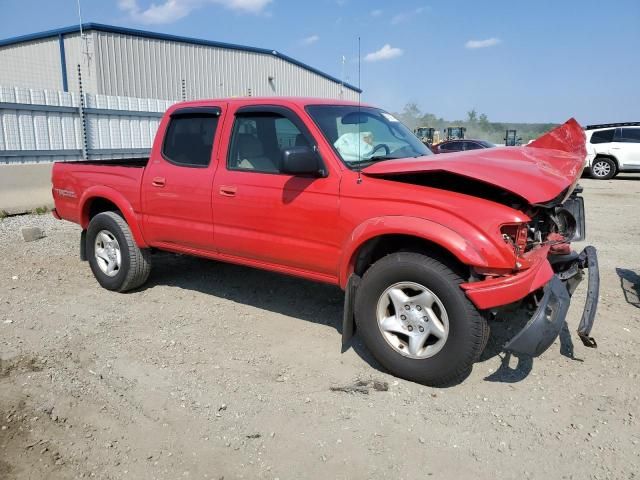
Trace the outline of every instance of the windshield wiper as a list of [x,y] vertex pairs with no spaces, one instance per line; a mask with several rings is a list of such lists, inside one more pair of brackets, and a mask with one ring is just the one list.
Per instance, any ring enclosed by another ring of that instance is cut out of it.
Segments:
[[391,160],[395,159],[404,158],[405,157],[399,157],[384,155],[377,155],[379,156],[374,156],[369,158],[358,161],[353,161],[348,163],[352,166],[357,166],[374,163],[380,161]]
[[387,155],[378,155],[371,157],[367,160],[372,162],[379,161],[390,160],[394,159],[403,158],[404,157],[399,157]]

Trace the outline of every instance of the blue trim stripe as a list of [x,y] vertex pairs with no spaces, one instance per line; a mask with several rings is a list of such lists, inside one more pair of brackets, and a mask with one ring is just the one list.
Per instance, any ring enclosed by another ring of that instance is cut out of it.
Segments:
[[68,93],[68,84],[66,64],[66,58],[64,42],[64,38],[63,34],[59,34],[58,36],[60,52],[60,60],[62,79],[63,91]]
[[[152,32],[143,30],[120,27],[96,23],[87,23],[82,25],[83,32],[93,30],[110,33],[135,36],[139,37],[215,47],[219,48],[271,55],[298,66],[339,84],[342,83],[341,80],[284,54],[276,51],[263,48],[252,47],[222,42],[199,39],[175,35]],[[0,41],[0,47],[18,44],[24,42],[42,39],[74,33],[79,33],[80,29],[79,25],[72,26],[4,39]],[[348,83],[344,83],[344,86],[361,94],[362,90]]]

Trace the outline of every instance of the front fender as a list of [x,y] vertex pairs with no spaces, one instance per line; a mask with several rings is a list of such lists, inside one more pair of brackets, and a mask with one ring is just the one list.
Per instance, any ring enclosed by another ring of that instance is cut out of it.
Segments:
[[90,221],[89,215],[91,202],[96,199],[101,198],[109,201],[115,204],[122,214],[130,229],[137,245],[141,248],[149,247],[145,240],[140,227],[139,219],[131,204],[124,195],[112,188],[105,186],[99,185],[87,188],[83,193],[79,202],[81,215],[80,220],[80,224],[83,229],[87,229]]
[[[434,243],[445,249],[466,265],[480,267],[503,267],[507,261],[504,254],[491,244],[481,232],[473,231],[468,231],[463,235],[442,224],[418,217],[404,216],[385,216],[368,219],[357,227],[351,234],[342,250],[343,254],[341,259],[339,279],[341,288],[345,288],[350,275],[354,270],[356,252],[367,241],[382,235],[407,235],[423,239]],[[474,238],[480,240],[479,246],[475,246],[469,241]]]

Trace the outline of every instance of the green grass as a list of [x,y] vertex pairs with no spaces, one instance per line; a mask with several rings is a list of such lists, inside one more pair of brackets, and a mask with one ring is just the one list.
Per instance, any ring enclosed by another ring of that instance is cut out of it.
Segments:
[[45,214],[49,212],[49,208],[47,206],[44,206],[40,207],[36,207],[36,208],[32,210],[32,213],[40,215]]

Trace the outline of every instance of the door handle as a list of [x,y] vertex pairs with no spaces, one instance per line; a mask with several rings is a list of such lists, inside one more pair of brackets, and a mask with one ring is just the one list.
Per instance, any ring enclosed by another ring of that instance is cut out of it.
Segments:
[[613,150],[618,150],[622,147],[609,147]]
[[223,196],[231,197],[235,196],[237,191],[237,187],[235,186],[223,186],[225,185],[219,187],[219,193]]
[[154,177],[152,181],[152,185],[155,187],[164,187],[166,182],[165,178],[161,177]]

